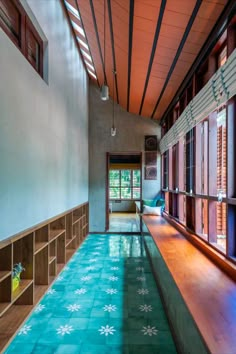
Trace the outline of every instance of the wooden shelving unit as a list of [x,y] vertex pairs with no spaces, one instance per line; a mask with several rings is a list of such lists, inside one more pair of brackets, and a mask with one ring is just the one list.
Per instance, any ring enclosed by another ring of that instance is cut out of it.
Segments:
[[[24,306],[20,307],[17,305],[32,305],[38,302],[57,275],[63,268],[72,255],[76,250],[88,232],[88,202],[46,222],[43,223],[32,229],[12,237],[4,242],[0,243],[0,333],[5,324],[4,319],[8,321],[8,309],[15,305],[19,312],[22,307],[22,322],[24,319],[25,313]],[[21,280],[18,288],[13,291],[12,284],[12,269],[16,263],[21,263],[25,270],[21,274]],[[9,311],[9,316],[12,316],[12,311]]]

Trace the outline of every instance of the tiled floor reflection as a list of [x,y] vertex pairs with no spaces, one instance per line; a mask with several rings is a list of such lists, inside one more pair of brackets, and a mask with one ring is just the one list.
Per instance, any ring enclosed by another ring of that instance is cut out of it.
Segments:
[[23,354],[34,353],[46,354],[50,353],[63,354],[88,354],[123,353],[127,354],[150,353],[172,354],[177,353],[157,289],[142,244],[141,236],[107,235],[89,235],[75,254],[31,315],[18,332],[5,353]]
[[136,217],[136,213],[120,213],[116,212],[114,213],[110,213],[109,216],[109,228],[108,232],[139,232],[140,230],[140,225]]

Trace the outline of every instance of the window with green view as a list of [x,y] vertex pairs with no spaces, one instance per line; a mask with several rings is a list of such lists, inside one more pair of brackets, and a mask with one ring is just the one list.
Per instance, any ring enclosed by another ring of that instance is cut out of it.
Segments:
[[128,170],[110,170],[109,173],[109,198],[111,199],[130,200],[135,200],[140,199],[140,170],[130,170],[126,169]]

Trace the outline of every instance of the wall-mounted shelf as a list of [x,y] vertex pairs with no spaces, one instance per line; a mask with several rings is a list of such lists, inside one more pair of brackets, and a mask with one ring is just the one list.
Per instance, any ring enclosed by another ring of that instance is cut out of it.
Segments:
[[[9,308],[13,305],[31,305],[37,302],[57,275],[63,268],[65,264],[70,258],[88,232],[88,204],[86,203],[46,222],[26,232],[16,235],[0,244],[0,317],[4,315]],[[13,291],[12,284],[12,272],[13,266],[18,263],[21,263],[25,270],[21,274],[21,280],[18,288]],[[1,321],[4,321],[4,316],[0,321],[0,329],[1,327]],[[23,312],[22,316],[26,316]]]

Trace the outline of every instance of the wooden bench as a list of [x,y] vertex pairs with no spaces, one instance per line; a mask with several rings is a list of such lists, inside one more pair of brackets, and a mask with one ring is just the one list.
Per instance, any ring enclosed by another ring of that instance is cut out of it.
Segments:
[[[162,217],[152,216],[143,216],[143,228],[147,227],[149,234],[144,232],[145,243],[150,257],[155,275],[162,294],[167,313],[174,332],[179,350],[181,353],[190,353],[201,354],[205,353],[222,354],[236,354],[236,283],[219,268]],[[157,247],[152,247],[153,239]]]

